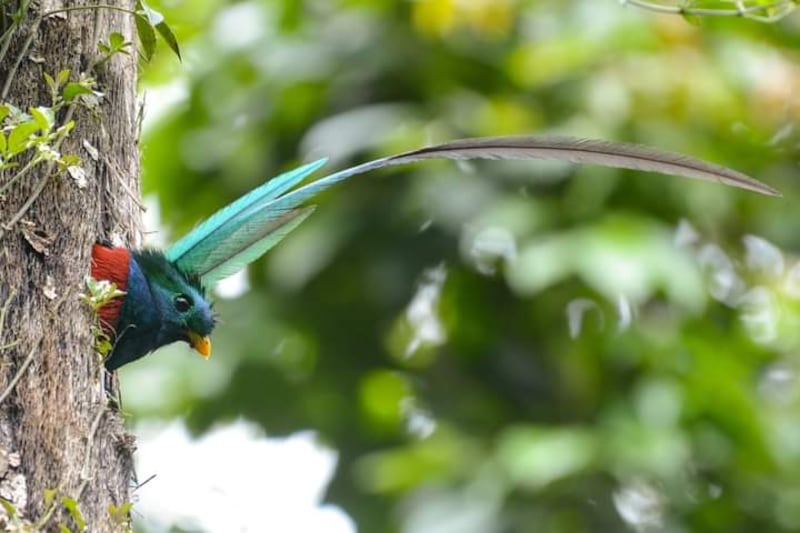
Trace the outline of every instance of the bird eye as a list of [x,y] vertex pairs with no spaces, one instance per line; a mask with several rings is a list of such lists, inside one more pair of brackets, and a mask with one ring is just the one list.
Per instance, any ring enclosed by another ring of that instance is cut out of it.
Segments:
[[175,309],[179,312],[183,313],[188,311],[191,307],[191,302],[188,296],[181,294],[175,297],[174,302]]

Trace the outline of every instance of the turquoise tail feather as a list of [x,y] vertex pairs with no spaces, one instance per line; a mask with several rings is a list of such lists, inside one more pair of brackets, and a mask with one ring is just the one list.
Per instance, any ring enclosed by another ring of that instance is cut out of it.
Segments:
[[272,186],[274,179],[261,186],[270,189],[270,196],[260,194],[252,200],[246,196],[220,211],[187,235],[167,252],[167,257],[183,270],[198,275],[205,286],[213,286],[220,280],[235,273],[257,259],[278,243],[310,215],[314,207],[297,208],[299,205],[328,188],[350,177],[391,164],[384,158],[337,172],[288,193],[278,196],[306,176],[321,165],[317,162],[301,167],[302,175],[293,175],[290,185],[283,174],[277,178],[282,181],[281,187]]
[[302,203],[330,187],[353,176],[384,167],[431,159],[551,159],[660,173],[716,182],[769,195],[780,195],[776,190],[746,175],[731,169],[686,156],[640,145],[565,137],[534,136],[463,139],[379,159],[336,172],[295,190],[289,190],[324,164],[326,160],[320,160],[278,176],[216,213],[173,246],[167,253],[167,258],[184,270],[200,276],[205,284],[212,285],[222,278],[235,272],[267,251],[301,223],[312,211],[312,207],[298,208]]
[[213,253],[213,257],[218,264],[209,270],[200,274],[204,286],[213,286],[220,280],[237,272],[266,253],[306,219],[315,209],[315,205],[306,207],[285,211],[281,214],[276,210],[271,212],[267,220],[255,217],[242,226],[228,238],[224,246],[218,247]]
[[260,223],[266,227],[275,219],[283,218],[287,212],[276,214],[268,210],[269,203],[282,194],[296,185],[326,163],[327,159],[321,159],[280,175],[274,178],[215,213],[172,246],[166,253],[167,259],[177,265],[180,269],[202,276],[218,267],[221,263],[229,259],[242,248],[242,239],[249,235],[257,235],[264,239],[264,234],[255,227]]

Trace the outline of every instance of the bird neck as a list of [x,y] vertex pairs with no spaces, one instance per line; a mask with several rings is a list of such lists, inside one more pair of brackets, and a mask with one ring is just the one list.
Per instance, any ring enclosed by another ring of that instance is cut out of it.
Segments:
[[113,370],[125,364],[141,357],[154,350],[165,343],[161,338],[161,313],[146,276],[136,259],[136,252],[133,252],[129,264],[129,272],[127,280],[127,293],[121,307],[114,338],[114,348],[110,356],[106,361],[106,366],[109,370]]

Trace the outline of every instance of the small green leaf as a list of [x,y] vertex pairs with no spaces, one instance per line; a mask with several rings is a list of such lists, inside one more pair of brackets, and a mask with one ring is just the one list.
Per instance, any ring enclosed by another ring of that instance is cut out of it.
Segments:
[[113,52],[112,51],[111,47],[102,42],[98,42],[98,49],[102,54],[109,55]]
[[44,132],[49,132],[54,124],[55,120],[54,114],[51,108],[39,106],[41,107],[30,108],[29,111],[41,130]]
[[59,86],[60,86],[64,84],[68,81],[70,74],[70,70],[68,69],[63,69],[58,73],[57,80]]
[[137,32],[142,49],[142,55],[146,61],[150,61],[154,53],[155,49],[156,37],[155,32],[147,17],[143,14],[137,14],[135,17]]
[[52,93],[56,92],[57,88],[56,82],[52,76],[45,72],[43,76],[48,87],[51,93]]
[[112,351],[113,345],[107,337],[101,337],[103,338],[98,338],[95,347],[96,351],[101,355],[105,357]]
[[41,128],[36,121],[29,121],[19,124],[13,128],[8,137],[7,147],[9,155],[13,156],[26,150],[29,146],[29,138]]
[[30,117],[27,116],[22,110],[11,104],[4,104],[8,120],[6,121],[12,124],[19,123],[27,121]]
[[0,506],[2,506],[6,513],[10,518],[14,518],[17,513],[16,507],[9,501],[4,498],[0,498]]
[[87,287],[91,293],[96,293],[98,290],[98,281],[90,276],[85,279],[87,280],[86,281]]
[[10,111],[10,110],[9,106],[5,105],[0,105],[0,124],[8,115]]
[[73,511],[77,510],[77,505],[78,505],[76,500],[67,496],[65,496],[60,499],[63,506],[72,514]]
[[51,94],[54,98],[57,96],[58,90],[68,80],[70,73],[70,69],[62,69],[54,78],[50,75],[48,73],[44,73],[43,76],[49,89]]
[[170,27],[164,21],[155,25],[156,29],[170,48],[180,60],[182,60],[179,46],[176,38]]
[[111,504],[108,507],[108,512],[112,520],[117,524],[124,524],[128,523],[130,519],[130,515],[133,503],[129,501],[123,503],[119,506]]
[[48,508],[54,500],[57,493],[57,489],[45,489],[43,492],[44,506]]
[[65,167],[76,166],[81,163],[81,158],[74,154],[69,154],[61,157],[59,163]]
[[112,32],[109,37],[109,42],[111,49],[115,51],[119,51],[123,49],[125,45],[125,38],[121,33],[117,32]]
[[69,82],[64,88],[62,94],[65,102],[71,102],[75,98],[80,95],[86,95],[93,94],[92,89],[80,83],[76,82]]
[[75,120],[71,120],[65,124],[61,126],[55,131],[58,136],[66,136],[69,132],[73,130],[75,126]]
[[86,528],[86,523],[78,506],[77,501],[72,498],[68,497],[62,497],[61,500],[62,505],[64,506],[76,524],[78,531],[84,531]]

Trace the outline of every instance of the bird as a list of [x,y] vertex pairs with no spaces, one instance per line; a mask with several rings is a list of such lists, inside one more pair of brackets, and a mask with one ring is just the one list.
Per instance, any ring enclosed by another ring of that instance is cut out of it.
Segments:
[[549,159],[645,171],[715,182],[771,196],[781,195],[776,189],[735,170],[685,155],[638,144],[561,136],[537,136],[485,137],[455,140],[377,159],[338,171],[299,187],[300,183],[323,166],[327,159],[319,159],[273,178],[218,211],[197,226],[165,251],[147,248],[136,250],[113,246],[107,241],[98,241],[92,248],[91,277],[114,283],[122,295],[104,304],[97,313],[100,325],[113,347],[103,363],[108,371],[113,371],[166,345],[181,341],[186,342],[206,360],[211,354],[210,336],[216,322],[209,291],[220,280],[235,273],[263,255],[302,223],[316,208],[305,204],[313,196],[350,177],[385,167],[432,159],[468,160],[475,159]]

